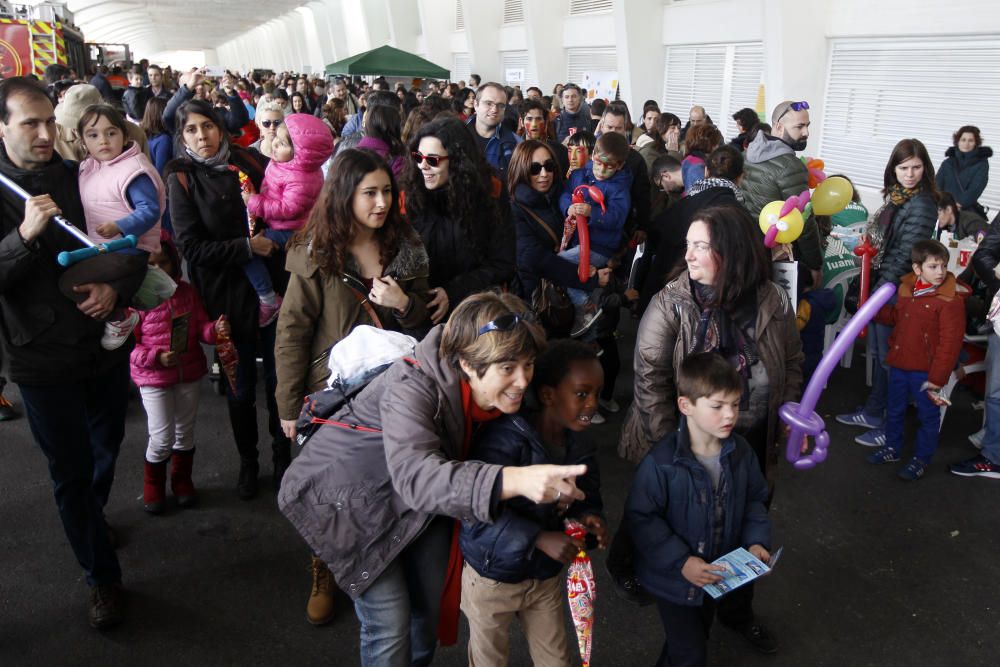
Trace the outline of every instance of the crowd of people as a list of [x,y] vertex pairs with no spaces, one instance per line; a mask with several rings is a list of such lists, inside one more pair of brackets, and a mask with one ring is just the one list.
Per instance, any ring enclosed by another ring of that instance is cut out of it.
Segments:
[[[777,651],[776,638],[753,613],[753,583],[714,601],[700,590],[726,573],[711,561],[740,546],[767,563],[771,543],[769,514],[783,432],[777,407],[798,397],[823,351],[823,331],[850,298],[824,284],[824,250],[841,225],[863,223],[876,251],[872,289],[892,283],[898,294],[868,329],[874,381],[866,404],[837,421],[866,429],[857,442],[873,447],[869,463],[900,462],[906,406],[913,400],[921,423],[914,454],[898,472],[907,481],[926,475],[937,444],[942,389],[959,360],[964,333],[989,330],[985,431],[974,435],[982,454],[949,467],[956,475],[1000,477],[1000,344],[985,315],[1000,280],[1000,235],[982,202],[991,152],[975,126],[961,126],[937,171],[919,139],[901,138],[885,165],[883,207],[869,216],[857,196],[842,216],[808,215],[795,243],[766,249],[756,220],[764,205],[808,190],[809,102],[782,101],[765,121],[749,108],[733,113],[739,134],[728,141],[702,107],[691,107],[686,122],[650,100],[636,117],[622,100],[599,100],[573,83],[523,91],[496,83],[323,79],[265,72],[209,78],[202,69],[180,73],[142,62],[117,92],[99,70],[87,84],[55,65],[44,84],[24,76],[0,81],[0,173],[30,193],[26,201],[4,186],[0,243],[0,326],[4,377],[19,385],[21,407],[0,396],[0,421],[25,415],[48,464],[65,533],[90,587],[89,622],[102,631],[122,621],[122,579],[113,530],[104,519],[133,383],[149,416],[142,503],[147,513],[162,514],[171,494],[182,509],[199,501],[193,478],[198,400],[210,364],[202,344],[236,351],[218,361],[240,467],[235,489],[243,500],[259,495],[258,373],[262,373],[275,494],[311,551],[310,623],[329,623],[338,586],[355,602],[364,665],[430,665],[437,645],[454,643],[460,610],[468,618],[470,663],[506,665],[512,619],[519,618],[536,665],[571,664],[558,574],[586,543],[609,548],[608,567],[620,594],[639,605],[656,602],[666,636],[658,665],[705,665],[708,632],[715,614],[764,654]],[[330,349],[362,325],[410,336],[417,345],[327,419],[293,462],[302,400],[328,386]],[[637,318],[634,376],[617,453],[638,466],[619,527],[607,525],[593,445],[579,434],[625,408],[615,400],[621,317]],[[55,259],[80,243],[49,219],[60,214],[97,244],[134,234],[136,247],[64,268]],[[980,245],[962,276],[949,272],[950,243],[969,236]],[[772,278],[774,260],[798,260],[797,301]],[[586,540],[567,535],[562,524],[571,517],[586,527]]]

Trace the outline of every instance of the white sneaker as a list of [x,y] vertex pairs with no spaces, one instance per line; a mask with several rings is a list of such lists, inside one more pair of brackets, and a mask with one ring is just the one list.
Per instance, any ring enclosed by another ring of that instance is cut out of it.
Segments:
[[109,351],[117,349],[123,345],[139,322],[139,314],[134,310],[130,310],[128,317],[119,321],[110,321],[106,322],[104,334],[101,339],[101,344],[102,348]]
[[599,405],[603,410],[613,414],[620,412],[620,406],[613,398],[607,400],[603,399],[599,399]]
[[982,449],[983,445],[983,439],[985,435],[985,428],[983,428],[978,431],[968,436],[968,440],[978,449]]
[[606,423],[606,418],[599,412],[595,412],[591,419],[591,424],[598,425]]

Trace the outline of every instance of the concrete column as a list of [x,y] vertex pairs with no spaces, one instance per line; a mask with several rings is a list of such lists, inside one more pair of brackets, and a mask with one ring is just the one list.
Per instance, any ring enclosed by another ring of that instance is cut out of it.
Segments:
[[364,0],[342,0],[341,4],[342,10],[342,22],[346,33],[347,51],[346,57],[370,50],[372,47],[364,11]]
[[454,25],[453,13],[454,9],[454,0],[418,0],[417,5],[427,57],[431,61],[450,70],[453,65],[453,59],[450,47],[450,39]]
[[664,6],[662,0],[615,0],[613,9],[619,88],[622,98],[628,105],[634,122],[638,122],[637,115],[641,114],[643,102],[648,99],[662,99],[663,79],[662,15]]
[[420,33],[420,13],[418,4],[410,0],[383,0],[389,28],[389,41],[397,48],[413,53],[418,50],[417,39]]
[[561,34],[561,27],[565,19],[566,4],[558,2],[525,2],[523,7],[529,58],[534,61],[537,76],[545,94],[550,94],[554,85],[565,78],[566,66],[566,53],[561,39],[554,36]]
[[320,46],[318,30],[317,26],[318,22],[316,14],[310,7],[304,6],[297,9],[305,39],[304,44],[307,55],[307,60],[305,64],[308,64],[311,68],[312,73],[322,73],[326,64]]
[[462,0],[465,29],[472,65],[472,72],[480,75],[483,82],[492,81],[502,82],[500,50],[500,29],[503,17],[503,3],[498,1],[490,2],[474,2],[470,0]]
[[372,49],[391,43],[391,33],[389,9],[386,0],[362,0],[363,17],[368,34],[369,44],[368,48]]

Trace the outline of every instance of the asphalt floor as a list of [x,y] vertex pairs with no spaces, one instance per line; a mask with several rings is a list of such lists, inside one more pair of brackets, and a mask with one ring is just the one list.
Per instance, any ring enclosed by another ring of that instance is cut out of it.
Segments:
[[[254,501],[239,501],[235,491],[238,462],[223,402],[205,379],[196,434],[195,480],[201,500],[197,508],[147,516],[141,505],[142,464],[146,440],[145,415],[138,397],[130,403],[126,432],[107,518],[119,535],[128,613],[124,625],[102,634],[91,630],[86,619],[87,588],[59,523],[45,460],[32,440],[26,419],[0,423],[0,665],[358,665],[358,623],[345,596],[336,619],[324,628],[307,624],[304,611],[310,583],[308,549],[277,509],[270,487],[269,442],[262,439],[262,492]],[[852,442],[859,430],[834,423],[832,415],[852,409],[865,399],[864,360],[856,355],[854,369],[837,369],[819,404],[832,438],[828,460],[809,472],[782,465],[771,510],[776,545],[785,546],[781,564],[756,587],[755,611],[778,639],[779,654],[761,657],[730,629],[715,625],[710,640],[710,665],[787,666],[967,666],[1000,664],[1000,601],[998,597],[1000,535],[997,503],[1000,481],[950,475],[946,465],[976,453],[966,439],[982,422],[970,392],[957,390],[943,428],[940,448],[924,479],[910,484],[895,478],[895,465],[875,466],[863,462],[869,450]],[[654,664],[663,640],[655,607],[637,608],[616,597],[603,567],[604,552],[593,554],[598,588],[592,665],[631,667]],[[615,455],[621,412],[590,432],[599,444],[604,496],[611,526],[617,527],[633,468]],[[621,339],[624,370],[616,391],[619,403],[628,404],[631,391],[631,335]],[[464,619],[458,646],[440,649],[435,665],[466,665],[465,642],[468,635]],[[515,628],[511,665],[531,664],[522,635]],[[8,397],[20,404],[17,387],[8,387]]]

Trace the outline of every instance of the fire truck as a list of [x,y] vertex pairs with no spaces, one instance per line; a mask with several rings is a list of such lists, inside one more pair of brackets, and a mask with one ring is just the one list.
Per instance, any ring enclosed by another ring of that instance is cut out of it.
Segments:
[[0,78],[34,74],[41,78],[46,67],[53,64],[65,65],[75,71],[80,78],[86,75],[88,60],[82,32],[72,22],[72,13],[59,3],[45,3],[34,6],[13,4],[0,0]]

